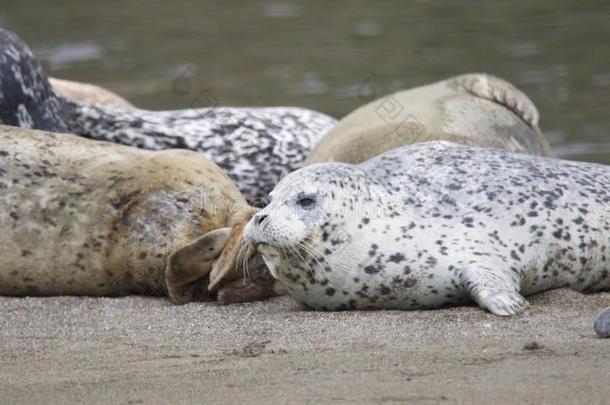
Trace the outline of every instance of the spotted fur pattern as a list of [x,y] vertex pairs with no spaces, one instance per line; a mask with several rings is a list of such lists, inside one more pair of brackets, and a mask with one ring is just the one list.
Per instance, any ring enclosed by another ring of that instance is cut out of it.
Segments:
[[323,135],[336,124],[336,120],[324,114],[307,109],[286,107],[268,108],[235,108],[223,107],[157,112],[134,109],[120,109],[71,103],[73,107],[69,127],[73,132],[93,139],[109,141],[145,149],[158,150],[173,148],[189,149],[200,152],[225,170],[248,200],[264,200],[281,178],[302,166],[305,159]]
[[480,306],[498,315],[512,315],[528,305],[523,296],[554,288],[569,287],[584,292],[610,290],[610,167],[527,156],[494,149],[485,149],[442,142],[428,142],[395,149],[359,165],[324,163],[309,166],[286,177],[273,191],[271,203],[249,222],[245,230],[245,239],[263,253],[274,275],[288,286],[290,294],[308,307],[325,310],[367,309],[374,308],[399,309],[430,308],[476,301]]
[[128,108],[124,109],[88,105],[64,99],[53,90],[39,63],[33,56],[30,49],[13,33],[0,29],[0,124],[60,132],[70,132],[92,139],[108,141],[151,150],[161,150],[171,148],[189,149],[199,152],[216,163],[233,179],[240,190],[249,201],[265,200],[268,193],[283,176],[301,167],[305,159],[322,136],[336,124],[336,120],[324,114],[307,109],[292,107],[262,108],[242,108],[222,107],[156,112]]
[[58,132],[67,132],[67,126],[65,120],[65,105],[62,99],[56,97],[41,66],[25,43],[18,38],[14,33],[0,28],[0,124]]

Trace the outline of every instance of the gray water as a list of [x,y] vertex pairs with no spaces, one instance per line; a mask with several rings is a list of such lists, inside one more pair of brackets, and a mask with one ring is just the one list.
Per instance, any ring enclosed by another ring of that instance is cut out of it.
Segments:
[[476,3],[464,0],[426,1],[387,0],[237,1],[178,1],[108,0],[91,2],[79,0],[0,0],[0,25],[15,31],[29,44],[52,76],[97,83],[116,91],[140,107],[152,109],[172,109],[221,105],[292,105],[308,107],[340,117],[373,98],[397,90],[425,84],[465,72],[489,72],[513,82],[531,97],[541,112],[541,126],[560,157],[610,164],[610,2],[585,0],[485,2]]

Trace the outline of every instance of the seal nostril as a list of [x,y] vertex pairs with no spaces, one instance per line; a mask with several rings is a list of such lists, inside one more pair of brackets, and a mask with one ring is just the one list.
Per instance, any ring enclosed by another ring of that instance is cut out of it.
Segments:
[[269,216],[265,214],[266,215],[259,215],[256,219],[256,221],[255,219],[257,225],[259,225]]

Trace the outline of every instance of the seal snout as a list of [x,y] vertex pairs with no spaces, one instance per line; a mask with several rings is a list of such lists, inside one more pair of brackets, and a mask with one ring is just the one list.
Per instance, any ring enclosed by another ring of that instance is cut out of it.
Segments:
[[256,249],[260,242],[260,230],[259,226],[263,223],[267,216],[266,214],[262,214],[258,213],[249,220],[244,228],[243,233],[243,239],[246,245],[249,245]]

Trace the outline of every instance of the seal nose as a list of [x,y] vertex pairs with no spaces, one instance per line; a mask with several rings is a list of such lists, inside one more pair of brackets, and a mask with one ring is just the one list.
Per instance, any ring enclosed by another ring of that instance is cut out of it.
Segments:
[[257,225],[261,225],[262,223],[268,216],[267,214],[262,214],[264,215],[257,215],[255,219],[255,222]]

